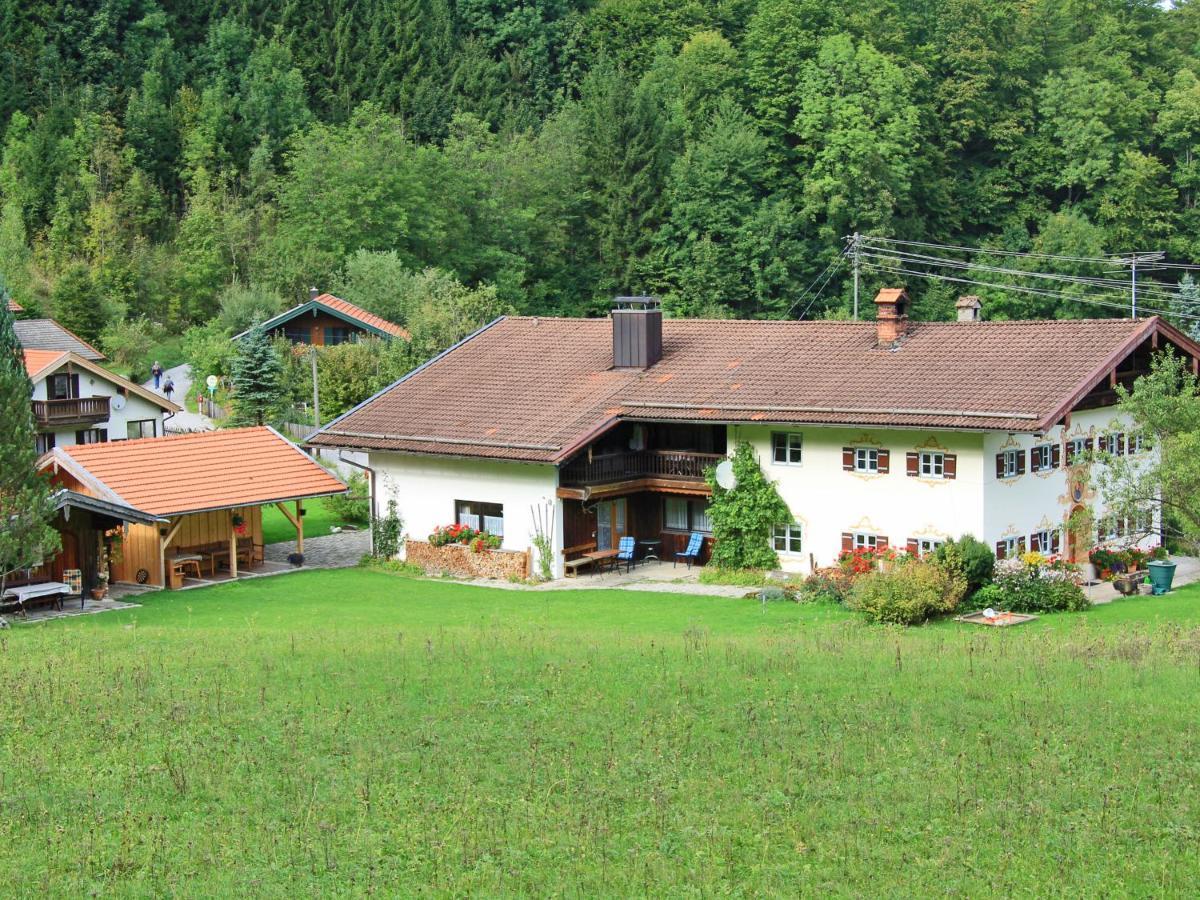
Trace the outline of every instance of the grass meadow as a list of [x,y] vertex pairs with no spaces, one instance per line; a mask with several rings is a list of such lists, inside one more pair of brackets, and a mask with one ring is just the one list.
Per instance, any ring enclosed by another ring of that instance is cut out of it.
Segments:
[[301,573],[148,598],[141,609],[0,631],[0,892],[15,895],[341,896],[367,894],[632,896],[637,895],[1191,895],[1200,879],[1200,590],[1136,599],[1003,631],[945,623],[904,631],[863,625],[838,608],[622,591],[528,592],[488,589],[357,571]]

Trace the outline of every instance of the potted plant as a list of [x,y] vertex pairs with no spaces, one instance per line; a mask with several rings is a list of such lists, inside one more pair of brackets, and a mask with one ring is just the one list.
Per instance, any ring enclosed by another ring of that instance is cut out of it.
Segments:
[[247,525],[244,517],[239,514],[233,514],[231,522],[232,520],[233,531],[239,536],[244,536],[247,532]]
[[105,600],[108,589],[108,575],[103,573],[98,576],[95,586],[91,590],[92,599],[97,602]]

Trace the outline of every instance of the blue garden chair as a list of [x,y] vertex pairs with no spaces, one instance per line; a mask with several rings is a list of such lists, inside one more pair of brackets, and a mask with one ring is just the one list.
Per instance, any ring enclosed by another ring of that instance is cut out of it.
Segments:
[[619,539],[617,559],[617,566],[624,562],[629,573],[635,563],[635,557],[636,541],[634,537],[630,536],[624,536]]
[[696,532],[692,532],[685,550],[676,552],[673,564],[673,569],[680,559],[685,560],[689,569],[690,569],[693,563],[698,561],[703,543],[703,534]]

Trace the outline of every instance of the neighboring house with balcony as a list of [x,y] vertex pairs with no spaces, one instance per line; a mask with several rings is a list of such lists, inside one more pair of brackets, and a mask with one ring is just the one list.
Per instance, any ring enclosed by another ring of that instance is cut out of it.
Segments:
[[[409,333],[403,328],[342,299],[327,293],[320,293],[313,287],[309,300],[263,322],[260,327],[271,337],[285,337],[294,344],[317,346],[328,346],[357,341],[367,338],[410,340]],[[249,330],[236,334],[232,340],[238,340],[248,334]]]
[[927,552],[949,538],[973,533],[1004,556],[1031,548],[1079,556],[1087,548],[1070,546],[1066,522],[1085,507],[1102,523],[1100,539],[1119,540],[1149,523],[1113,523],[1091,488],[1085,452],[1100,447],[1122,453],[1144,453],[1119,422],[1115,388],[1147,372],[1153,352],[1171,346],[1197,370],[1200,346],[1160,319],[979,322],[979,301],[964,297],[957,322],[908,322],[908,295],[892,288],[879,292],[876,322],[664,320],[655,302],[635,298],[618,303],[610,319],[500,318],[310,436],[312,447],[360,450],[368,455],[376,514],[394,499],[408,535],[421,540],[439,525],[460,521],[502,535],[503,548],[524,551],[533,544],[537,508],[553,507],[555,572],[562,574],[564,551],[590,543],[609,549],[624,535],[659,541],[664,559],[684,546],[691,532],[710,533],[705,470],[747,441],[790,509],[790,521],[777,523],[772,540],[785,569],[801,572],[832,563],[844,548],[887,545]]
[[73,352],[60,350],[24,349],[24,362],[33,386],[32,403],[38,453],[43,454],[57,447],[148,437],[162,437],[165,417],[181,410],[179,406]]

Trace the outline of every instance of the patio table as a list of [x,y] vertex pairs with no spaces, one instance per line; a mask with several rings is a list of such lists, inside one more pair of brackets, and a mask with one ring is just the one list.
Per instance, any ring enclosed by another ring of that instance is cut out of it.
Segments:
[[662,539],[640,539],[637,544],[643,549],[643,562],[652,559],[659,560],[662,543]]
[[594,560],[593,572],[599,571],[603,571],[605,567],[612,568],[615,564],[619,551],[615,549],[602,550],[592,551],[582,554],[586,558]]
[[71,589],[67,584],[59,582],[45,582],[41,583],[11,587],[6,590],[0,600],[15,600],[20,611],[24,614],[27,602],[38,598],[49,597],[54,599],[59,610],[63,609],[62,598],[71,593]]

